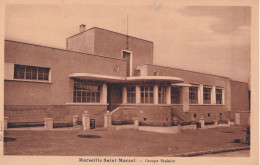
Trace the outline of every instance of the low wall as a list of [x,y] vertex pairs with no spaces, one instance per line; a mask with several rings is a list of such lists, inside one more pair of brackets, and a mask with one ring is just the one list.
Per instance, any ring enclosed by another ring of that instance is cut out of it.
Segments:
[[[116,106],[119,108],[122,107],[129,107],[129,110],[128,112],[132,112],[129,114],[134,114],[130,116],[133,117],[134,117],[138,116],[138,120],[143,123],[164,123],[167,125],[171,125],[171,105],[157,105],[153,104],[149,105],[143,104],[138,105],[134,104],[133,105],[127,104],[128,105],[121,104]],[[126,118],[127,114],[127,113],[122,112],[122,118]],[[118,117],[114,117],[114,115],[112,115],[112,120],[114,121]],[[132,110],[130,110],[131,106],[132,108]],[[136,109],[133,109],[134,108]]]
[[139,125],[138,130],[143,131],[151,132],[162,133],[177,133],[181,131],[181,127],[180,126],[168,127],[160,127],[144,126],[140,126]]
[[113,125],[112,128],[116,130],[116,131],[124,129],[135,129],[135,125],[134,124],[130,124],[128,125]]
[[106,106],[104,105],[5,105],[4,108],[4,116],[9,118],[8,122],[10,123],[27,122],[43,122],[45,117],[46,118],[52,118],[54,119],[54,123],[65,123],[72,122],[73,120],[73,116],[75,115],[79,116],[79,121],[83,120],[82,119],[82,115],[86,110],[90,115],[91,113],[91,118],[96,120],[96,126],[98,125],[103,126],[104,120],[104,114],[106,111]]
[[197,130],[197,128],[196,124],[191,124],[193,125],[189,125],[181,126],[181,130]]

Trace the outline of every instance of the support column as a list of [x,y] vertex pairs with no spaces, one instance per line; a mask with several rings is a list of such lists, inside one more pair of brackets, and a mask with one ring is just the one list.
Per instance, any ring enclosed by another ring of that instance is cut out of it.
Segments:
[[102,88],[102,98],[101,102],[104,104],[107,104],[107,84],[105,83],[103,83]]
[[154,104],[158,104],[158,92],[159,88],[158,85],[155,85],[153,89],[153,90]]
[[82,115],[82,120],[83,130],[85,131],[86,130],[90,130],[90,119],[91,115],[86,112],[83,114]]
[[183,112],[185,112],[189,111],[189,87],[185,87],[187,86],[183,87],[182,88],[182,95],[181,93],[183,108]]
[[140,86],[136,86],[136,104],[140,104],[141,102],[141,90]]
[[171,104],[171,86],[168,86],[166,90],[166,104]]
[[108,112],[104,114],[104,128],[111,128],[112,124],[112,114]]
[[212,90],[211,93],[211,104],[216,104],[216,86],[213,86],[211,90]]
[[198,104],[203,104],[203,86],[204,85],[200,84],[198,90]]
[[199,120],[199,121],[201,125],[201,129],[204,129],[205,127],[205,122],[203,117],[202,116]]
[[73,127],[76,127],[77,125],[78,120],[79,116],[75,115],[73,117]]
[[123,87],[122,94],[122,104],[126,104],[127,102],[127,89],[124,85]]
[[49,129],[53,129],[53,118],[45,118],[44,127],[44,128]]

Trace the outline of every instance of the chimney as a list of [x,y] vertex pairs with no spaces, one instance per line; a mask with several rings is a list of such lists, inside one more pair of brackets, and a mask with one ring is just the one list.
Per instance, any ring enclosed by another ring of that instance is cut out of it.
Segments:
[[78,27],[80,28],[80,32],[82,32],[86,30],[86,25],[84,24],[82,24]]

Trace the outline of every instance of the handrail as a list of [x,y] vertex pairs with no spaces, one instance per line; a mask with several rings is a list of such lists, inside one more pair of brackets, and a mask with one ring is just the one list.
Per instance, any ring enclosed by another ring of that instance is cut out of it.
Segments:
[[119,110],[120,109],[125,109],[130,108],[137,109],[137,107],[118,107],[112,111],[111,114],[112,114]]
[[192,120],[192,118],[185,114],[183,111],[179,110],[179,108],[175,107],[171,107],[172,109],[176,109],[177,111],[178,112],[185,116],[187,118],[191,120]]
[[102,113],[108,111],[106,109],[102,111],[101,111],[96,114],[92,114],[94,115],[98,115]]

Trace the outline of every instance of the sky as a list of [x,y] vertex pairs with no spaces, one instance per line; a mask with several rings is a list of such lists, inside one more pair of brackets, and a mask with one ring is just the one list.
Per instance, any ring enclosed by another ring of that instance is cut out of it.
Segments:
[[175,5],[156,1],[151,1],[142,5],[131,4],[103,5],[105,4],[94,3],[83,5],[70,4],[56,5],[44,5],[14,4],[6,6],[5,17],[5,38],[9,40],[19,41],[53,47],[66,49],[66,38],[79,32],[79,24],[85,24],[87,28],[98,27],[125,34],[127,30],[127,14],[128,16],[128,31],[129,35],[154,42],[154,64],[218,75],[228,77],[234,80],[248,82],[250,75],[250,64],[251,8],[244,6],[173,6]]

